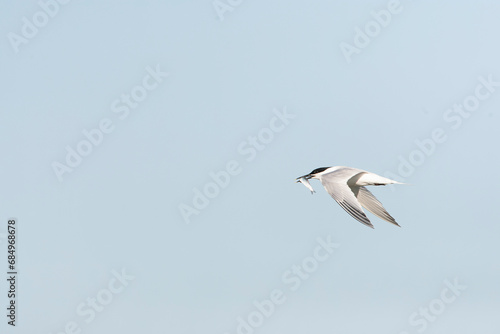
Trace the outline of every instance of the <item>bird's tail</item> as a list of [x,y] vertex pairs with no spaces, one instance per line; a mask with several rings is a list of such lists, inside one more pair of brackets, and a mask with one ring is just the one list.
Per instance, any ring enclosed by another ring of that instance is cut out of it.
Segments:
[[349,179],[348,184],[358,186],[378,186],[392,184],[404,184],[406,183],[399,182],[373,173],[367,172],[363,172],[356,175]]

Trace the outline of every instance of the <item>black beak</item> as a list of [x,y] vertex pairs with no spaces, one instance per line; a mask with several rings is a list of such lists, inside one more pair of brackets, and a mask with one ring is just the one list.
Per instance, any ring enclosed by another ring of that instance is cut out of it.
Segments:
[[312,177],[312,175],[310,174],[306,174],[308,175],[304,175],[302,176],[297,178],[296,181],[297,182],[301,182],[299,181],[301,178],[305,178],[307,181],[307,179],[311,179]]

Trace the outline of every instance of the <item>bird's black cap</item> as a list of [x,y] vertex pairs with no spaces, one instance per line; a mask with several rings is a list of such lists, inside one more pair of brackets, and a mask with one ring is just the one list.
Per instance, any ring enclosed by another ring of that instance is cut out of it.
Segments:
[[321,172],[329,168],[330,167],[320,167],[322,168],[318,168],[314,170],[309,174],[313,175],[311,174],[316,174]]

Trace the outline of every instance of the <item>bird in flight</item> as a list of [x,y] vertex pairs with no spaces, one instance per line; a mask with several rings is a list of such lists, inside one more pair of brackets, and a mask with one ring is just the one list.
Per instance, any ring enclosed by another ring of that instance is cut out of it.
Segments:
[[313,194],[314,190],[309,183],[309,179],[319,179],[326,190],[341,207],[355,219],[369,227],[374,228],[372,224],[363,211],[363,207],[378,217],[395,225],[400,226],[391,215],[387,212],[383,206],[365,186],[378,186],[390,184],[402,184],[402,183],[359,169],[341,166],[317,168],[310,173],[297,178],[296,181],[304,184]]

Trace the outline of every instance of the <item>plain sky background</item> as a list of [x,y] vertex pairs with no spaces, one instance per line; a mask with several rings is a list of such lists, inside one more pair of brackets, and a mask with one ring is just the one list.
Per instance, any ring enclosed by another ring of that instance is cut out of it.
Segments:
[[[284,292],[286,299],[255,333],[419,333],[420,326],[411,325],[408,317],[439,298],[449,279],[468,287],[426,328],[425,333],[500,333],[500,261],[498,198],[500,86],[455,130],[444,118],[447,110],[473,94],[481,76],[500,82],[499,1],[400,1],[401,11],[348,63],[340,48],[342,42],[354,44],[356,26],[362,29],[373,19],[371,12],[386,9],[389,1],[243,1],[220,19],[211,1],[73,1],[61,6],[55,16],[15,52],[8,38],[9,33],[21,34],[24,16],[31,20],[41,8],[37,1],[5,2],[0,15],[1,98],[0,129],[2,139],[0,241],[2,277],[6,274],[6,227],[9,216],[19,220],[19,267],[18,327],[12,330],[6,323],[6,280],[0,283],[1,333],[59,333],[72,320],[86,333],[237,333],[238,319],[256,310],[253,301],[267,299],[274,288]],[[404,180],[412,185],[371,189],[400,224],[400,229],[367,213],[375,227],[374,231],[354,220],[327,195],[319,182],[313,179],[314,195],[293,179],[321,166],[347,165],[379,173],[397,173],[401,159],[418,156],[416,145],[440,128],[447,138]],[[74,149],[85,138],[81,131],[95,129],[104,118],[113,121],[114,129],[61,183],[51,167],[55,161],[64,163],[67,145]],[[201,189],[211,181],[210,172],[222,171],[232,159],[240,164],[241,172],[186,225],[178,209],[181,204],[192,205],[195,188]],[[341,246],[294,292],[282,280],[283,273],[313,254],[318,238],[330,237]],[[158,67],[170,75],[122,120],[112,111],[112,103],[141,83],[148,69]],[[89,323],[76,312],[78,305],[106,290],[115,269],[136,277]],[[250,162],[237,149],[269,126],[275,110],[285,109],[295,116]]]

